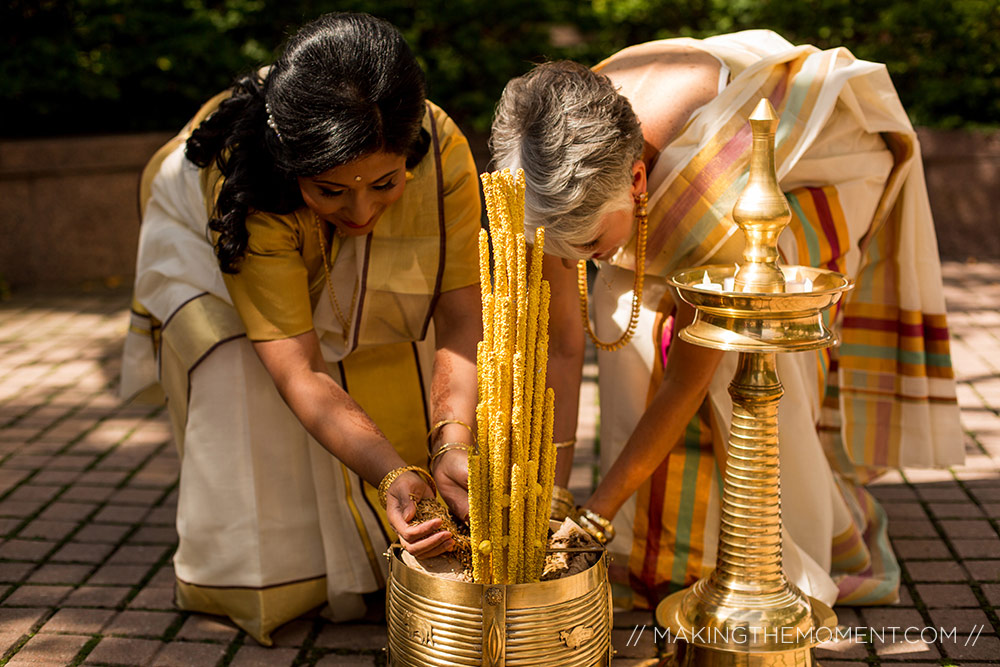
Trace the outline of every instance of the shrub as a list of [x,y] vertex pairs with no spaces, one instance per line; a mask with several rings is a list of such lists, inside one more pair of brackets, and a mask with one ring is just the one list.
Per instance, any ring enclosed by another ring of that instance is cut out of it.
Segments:
[[335,10],[372,11],[399,26],[427,70],[431,96],[468,129],[487,130],[494,103],[506,81],[540,59],[570,57],[590,65],[627,44],[677,35],[700,36],[757,27],[772,28],[796,43],[849,47],[858,57],[886,63],[915,124],[948,127],[1000,125],[1000,3],[993,0],[603,0],[385,0],[375,5],[369,0],[285,0],[281,3],[249,0],[10,0],[0,11],[0,105],[6,137],[118,131],[177,129],[207,97],[229,85],[235,74],[267,62],[290,30],[323,12]]

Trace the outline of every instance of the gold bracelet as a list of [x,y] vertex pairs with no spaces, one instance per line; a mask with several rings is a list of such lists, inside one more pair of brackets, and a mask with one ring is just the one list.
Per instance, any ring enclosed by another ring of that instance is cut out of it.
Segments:
[[572,438],[572,439],[564,441],[554,443],[554,448],[559,449],[573,447],[577,442],[576,438]]
[[550,506],[550,518],[558,521],[562,521],[573,513],[575,506],[575,500],[573,495],[567,488],[558,486],[553,486],[552,496]]
[[379,500],[383,508],[387,508],[387,498],[388,490],[392,483],[401,475],[407,472],[414,472],[423,477],[430,487],[435,495],[437,494],[437,489],[433,478],[428,471],[421,467],[416,465],[409,465],[396,468],[388,472],[383,478],[379,484],[378,489],[378,494]]
[[461,442],[449,442],[443,444],[430,458],[428,465],[428,469],[433,473],[433,467],[436,460],[449,450],[462,450],[468,452],[469,448],[468,444]]
[[577,507],[577,518],[580,526],[602,545],[606,545],[614,539],[615,535],[615,531],[611,521],[597,513],[587,508],[582,507]]
[[427,435],[428,445],[432,445],[432,439],[437,430],[446,425],[451,424],[456,424],[464,427],[469,431],[472,436],[474,443],[478,443],[476,435],[471,426],[457,419],[447,419],[436,422]]

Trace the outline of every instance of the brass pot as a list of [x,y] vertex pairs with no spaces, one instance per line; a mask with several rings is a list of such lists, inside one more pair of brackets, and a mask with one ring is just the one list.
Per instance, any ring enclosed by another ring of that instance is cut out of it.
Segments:
[[534,583],[503,585],[488,585],[450,580],[413,569],[403,562],[399,545],[390,547],[386,605],[388,632],[388,664],[393,667],[470,666],[592,667],[609,665],[613,654],[610,640],[612,625],[611,587],[608,581],[606,552],[590,569],[561,579]]

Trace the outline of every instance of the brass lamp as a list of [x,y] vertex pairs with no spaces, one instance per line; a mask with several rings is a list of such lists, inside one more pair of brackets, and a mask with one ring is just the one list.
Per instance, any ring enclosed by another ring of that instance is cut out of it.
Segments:
[[[813,665],[812,651],[819,628],[833,628],[837,617],[827,605],[803,594],[783,573],[782,558],[777,410],[783,390],[776,371],[776,353],[819,349],[836,343],[836,336],[824,326],[821,312],[834,304],[853,284],[842,274],[814,267],[778,266],[777,239],[790,220],[790,210],[775,176],[774,141],[778,120],[771,103],[763,98],[749,118],[753,140],[748,184],[734,206],[733,217],[747,238],[741,265],[710,265],[679,271],[669,281],[696,310],[694,322],[679,334],[685,341],[710,348],[739,351],[737,369],[729,390],[734,405],[722,494],[721,525],[716,569],[707,577],[661,601],[655,614],[659,624],[686,642],[680,660],[683,667]],[[805,289],[797,281],[795,292],[789,289],[795,276],[804,279]]]

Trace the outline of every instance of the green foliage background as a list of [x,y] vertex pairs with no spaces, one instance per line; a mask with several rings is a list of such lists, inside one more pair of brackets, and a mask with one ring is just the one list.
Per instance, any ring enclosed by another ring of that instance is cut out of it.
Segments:
[[773,28],[794,43],[813,43],[820,47],[847,46],[859,57],[886,63],[914,124],[941,127],[1000,126],[1000,0],[268,0],[9,0],[0,11],[0,134],[7,137],[176,129],[213,93],[226,87],[236,74],[269,61],[288,33],[320,13],[337,10],[366,11],[390,20],[402,30],[428,73],[430,93],[467,130],[486,131],[494,105],[505,82],[544,58],[572,58],[589,65],[629,44],[672,36],[703,36],[751,28]]

